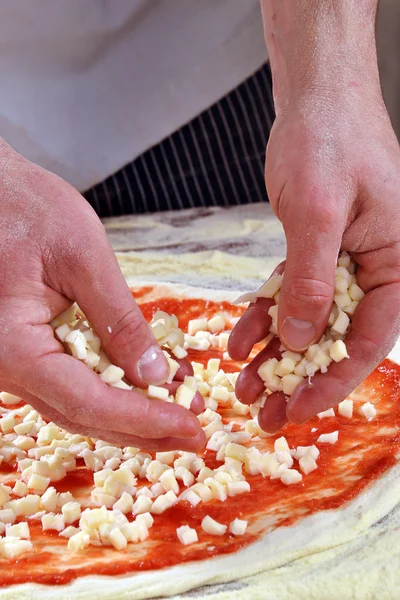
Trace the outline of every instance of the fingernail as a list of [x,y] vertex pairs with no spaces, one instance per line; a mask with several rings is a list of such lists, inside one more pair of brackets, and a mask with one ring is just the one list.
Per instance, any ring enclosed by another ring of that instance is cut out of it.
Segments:
[[158,385],[162,383],[165,383],[168,377],[169,368],[165,357],[159,346],[151,346],[140,358],[137,364],[137,371],[139,376],[145,383],[149,384]]
[[313,324],[307,321],[291,317],[287,317],[284,322],[282,327],[281,334],[282,341],[285,346],[297,351],[303,350],[309,346],[314,341],[316,330]]

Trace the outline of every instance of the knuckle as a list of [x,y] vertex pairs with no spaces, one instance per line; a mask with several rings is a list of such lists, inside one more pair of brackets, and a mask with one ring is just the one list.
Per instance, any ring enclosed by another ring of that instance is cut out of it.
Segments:
[[294,276],[286,283],[285,288],[286,293],[292,298],[301,304],[313,305],[315,307],[326,304],[328,301],[332,301],[334,291],[332,285],[320,279],[306,276]]
[[110,335],[109,345],[115,348],[122,349],[134,346],[140,346],[146,343],[149,338],[149,327],[139,310],[132,309],[121,318],[112,328],[112,332]]

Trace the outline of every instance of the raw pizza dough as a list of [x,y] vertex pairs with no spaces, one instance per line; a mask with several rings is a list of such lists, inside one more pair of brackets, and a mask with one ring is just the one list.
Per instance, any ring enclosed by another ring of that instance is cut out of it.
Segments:
[[[236,553],[194,563],[188,563],[159,571],[147,571],[130,576],[112,577],[93,576],[76,579],[66,586],[47,587],[34,584],[26,584],[0,589],[0,600],[59,599],[138,600],[179,594],[205,584],[214,584],[236,580],[242,580],[225,591],[219,586],[196,593],[196,597],[212,597],[217,600],[240,598],[281,599],[340,599],[373,598],[379,593],[379,598],[395,598],[400,582],[399,564],[400,516],[398,505],[400,494],[400,466],[396,465],[352,501],[339,510],[320,512],[305,518],[292,526],[274,530],[251,545]],[[185,297],[198,297],[214,300],[233,300],[238,292],[219,291],[174,285],[174,291]],[[391,358],[400,364],[400,345],[391,354]],[[134,272],[127,282],[139,285]],[[367,570],[361,572],[361,563]],[[127,276],[126,262],[123,267]]]

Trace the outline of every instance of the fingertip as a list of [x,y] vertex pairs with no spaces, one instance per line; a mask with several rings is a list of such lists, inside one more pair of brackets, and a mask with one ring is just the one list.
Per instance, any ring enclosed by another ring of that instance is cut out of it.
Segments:
[[273,434],[282,429],[288,421],[286,413],[287,406],[286,403],[286,399],[283,393],[279,392],[270,395],[267,399],[264,405],[260,410],[258,417],[258,421],[261,428],[268,433]]
[[255,402],[260,395],[264,392],[265,388],[264,384],[260,377],[253,370],[251,363],[241,371],[236,382],[235,391],[236,396],[241,403],[249,405]]
[[197,390],[191,404],[190,409],[195,415],[199,415],[203,412],[205,408],[205,404],[203,396]]

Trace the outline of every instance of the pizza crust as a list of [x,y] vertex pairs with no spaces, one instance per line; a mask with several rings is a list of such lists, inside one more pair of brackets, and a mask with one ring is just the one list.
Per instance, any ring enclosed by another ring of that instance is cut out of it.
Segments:
[[[26,584],[0,589],[0,600],[31,600],[39,598],[49,600],[86,599],[111,600],[116,598],[134,600],[175,595],[203,585],[218,584],[240,579],[240,588],[221,593],[216,587],[214,598],[238,599],[251,597],[266,600],[279,598],[280,600],[334,598],[348,599],[374,597],[372,590],[379,588],[380,598],[394,598],[400,582],[399,559],[394,553],[398,543],[400,480],[400,466],[396,465],[352,501],[339,510],[324,511],[305,518],[293,526],[277,529],[236,553],[156,571],[149,571],[129,576],[106,577],[94,576],[79,578],[64,586],[43,586],[36,584]],[[174,284],[165,288],[169,295],[231,301],[237,296],[237,290],[215,290]],[[123,261],[125,274],[130,284],[139,285],[137,269],[127,266],[129,261]],[[389,356],[400,364],[400,343]],[[209,598],[211,590],[207,589],[202,597]],[[360,564],[368,565],[367,570],[362,570]],[[157,283],[146,279],[145,285]]]

